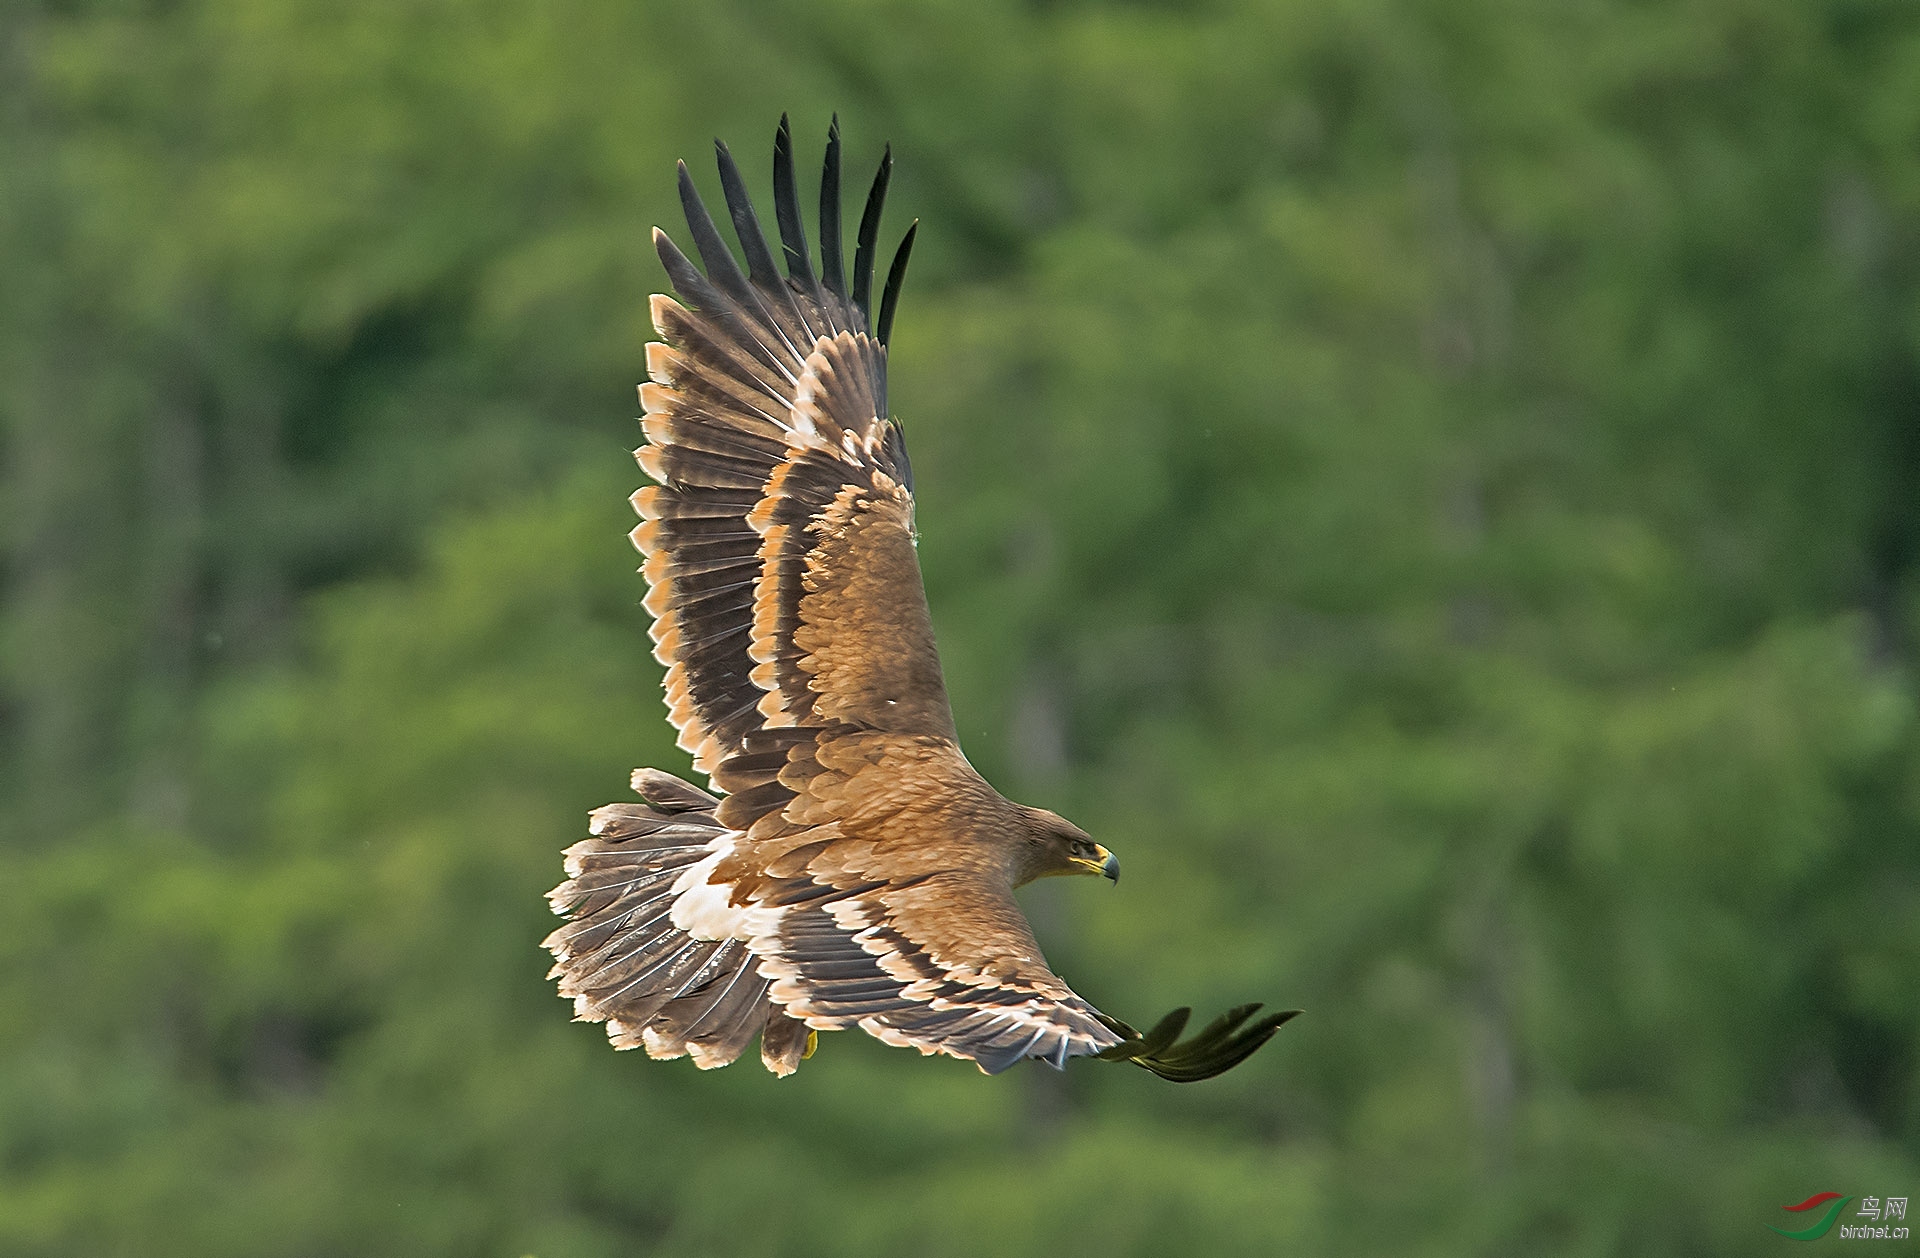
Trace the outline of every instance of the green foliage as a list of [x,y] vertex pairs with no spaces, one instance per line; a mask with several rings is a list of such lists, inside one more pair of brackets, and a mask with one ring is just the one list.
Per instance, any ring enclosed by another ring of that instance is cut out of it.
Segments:
[[[735,4],[107,1],[13,6],[0,19],[0,1252],[32,1255],[1535,1253],[1748,1254],[1810,1192],[1907,1196],[1920,1186],[1920,432],[1911,400],[1920,381],[1920,16],[1881,0],[1502,3],[1497,0]],[[653,222],[677,229],[673,159],[705,181],[715,132],[758,174],[782,109],[811,153],[837,109],[857,165],[894,142],[896,222],[924,219],[894,341],[892,394],[914,450],[929,593],[968,753],[1007,792],[1070,814],[1126,860],[1122,887],[1037,886],[1026,903],[1058,969],[1117,1018],[1259,1000],[1308,1010],[1242,1067],[1190,1088],[1098,1062],[998,1077],[835,1035],[793,1080],[619,1056],[553,997],[539,949],[560,851],[640,763],[685,769],[663,718],[625,528]]]

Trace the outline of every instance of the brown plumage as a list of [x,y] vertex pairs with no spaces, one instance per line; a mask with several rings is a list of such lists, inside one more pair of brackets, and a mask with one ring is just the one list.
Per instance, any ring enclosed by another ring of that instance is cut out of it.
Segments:
[[640,465],[656,483],[633,495],[653,630],[671,722],[718,797],[657,770],[637,770],[632,784],[645,803],[611,804],[593,813],[590,838],[567,851],[567,879],[549,897],[568,922],[546,939],[560,987],[582,1019],[606,1022],[613,1044],[712,1067],[731,1063],[758,1034],[765,1066],[786,1075],[811,1051],[813,1031],[857,1026],[886,1042],[973,1060],[991,1074],[1031,1056],[1061,1067],[1068,1057],[1094,1054],[1133,1060],[1170,1078],[1206,1078],[1251,1054],[1288,1015],[1237,1010],[1185,1045],[1171,1046],[1186,1015],[1179,1010],[1144,1037],[1095,1010],[1050,971],[1012,893],[1039,876],[1118,872],[1112,855],[1058,815],[1005,800],[975,772],[958,747],[916,556],[911,474],[901,427],[886,414],[886,345],[914,231],[910,227],[889,269],[877,320],[870,303],[878,228],[891,162],[883,158],[860,223],[850,290],[841,267],[838,123],[830,132],[822,183],[820,270],[814,271],[799,209],[786,119],[775,142],[775,211],[788,271],[781,276],[730,154],[718,145],[721,184],[747,266],[743,274],[680,164],[680,195],[704,274],[657,228],[653,240],[680,300],[656,294],[650,308],[661,342],[648,345]]

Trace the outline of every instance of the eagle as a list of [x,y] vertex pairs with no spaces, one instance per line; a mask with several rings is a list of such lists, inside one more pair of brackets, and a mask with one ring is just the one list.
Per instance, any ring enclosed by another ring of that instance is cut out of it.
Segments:
[[1005,799],[975,771],[958,744],[918,563],[913,483],[902,426],[887,407],[887,349],[917,220],[898,243],[874,314],[876,245],[892,162],[887,149],[864,204],[849,272],[842,248],[840,126],[830,125],[820,186],[817,266],[799,207],[790,126],[783,115],[773,142],[773,191],[783,275],[727,145],[716,140],[719,176],[745,271],[723,239],[682,161],[677,184],[699,268],[657,227],[652,240],[676,296],[653,295],[638,463],[652,481],[631,498],[669,719],[712,793],[656,768],[633,772],[637,802],[613,802],[590,813],[589,837],[565,851],[565,879],[548,897],[565,922],[543,942],[577,1020],[604,1022],[613,1045],[713,1069],[734,1062],[757,1035],[764,1066],[784,1077],[815,1051],[818,1031],[858,1028],[888,1044],[970,1060],[991,1075],[1031,1057],[1060,1068],[1073,1056],[1129,1061],[1176,1082],[1212,1077],[1252,1055],[1292,1014],[1244,1004],[1182,1042],[1190,1010],[1177,1008],[1144,1034],[1096,1009],[1051,971],[1013,893],[1020,885],[1059,874],[1119,878],[1117,857],[1061,815]]

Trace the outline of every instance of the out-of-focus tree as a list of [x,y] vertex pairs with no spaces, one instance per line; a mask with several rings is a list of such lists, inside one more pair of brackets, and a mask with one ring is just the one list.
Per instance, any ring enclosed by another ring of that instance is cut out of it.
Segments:
[[[1426,2],[672,4],[185,0],[15,5],[0,20],[0,1250],[24,1254],[822,1253],[1748,1253],[1780,1205],[1824,1188],[1897,1196],[1920,1184],[1920,735],[1915,726],[1920,350],[1920,15],[1877,0],[1695,0],[1677,5]],[[677,230],[670,164],[720,134],[756,170],[780,111],[817,139],[835,109],[860,164],[894,142],[897,215],[925,220],[893,351],[892,393],[914,449],[928,585],[964,741],[1008,793],[1062,809],[1125,855],[1122,888],[1036,887],[1029,901],[1054,961],[1123,1017],[1262,994],[1310,1010],[1247,1067],[1190,1089],[1091,1065],[997,1078],[836,1035],[793,1081],[619,1057],[552,998],[536,946],[560,849],[636,763],[675,765],[624,533],[653,222]]]

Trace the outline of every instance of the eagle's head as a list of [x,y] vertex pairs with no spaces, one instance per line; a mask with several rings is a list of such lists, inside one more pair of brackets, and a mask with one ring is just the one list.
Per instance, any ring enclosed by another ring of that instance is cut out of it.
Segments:
[[1049,810],[1019,805],[1026,832],[1021,848],[1019,885],[1044,877],[1083,874],[1101,875],[1117,883],[1119,872],[1117,857],[1072,823]]

